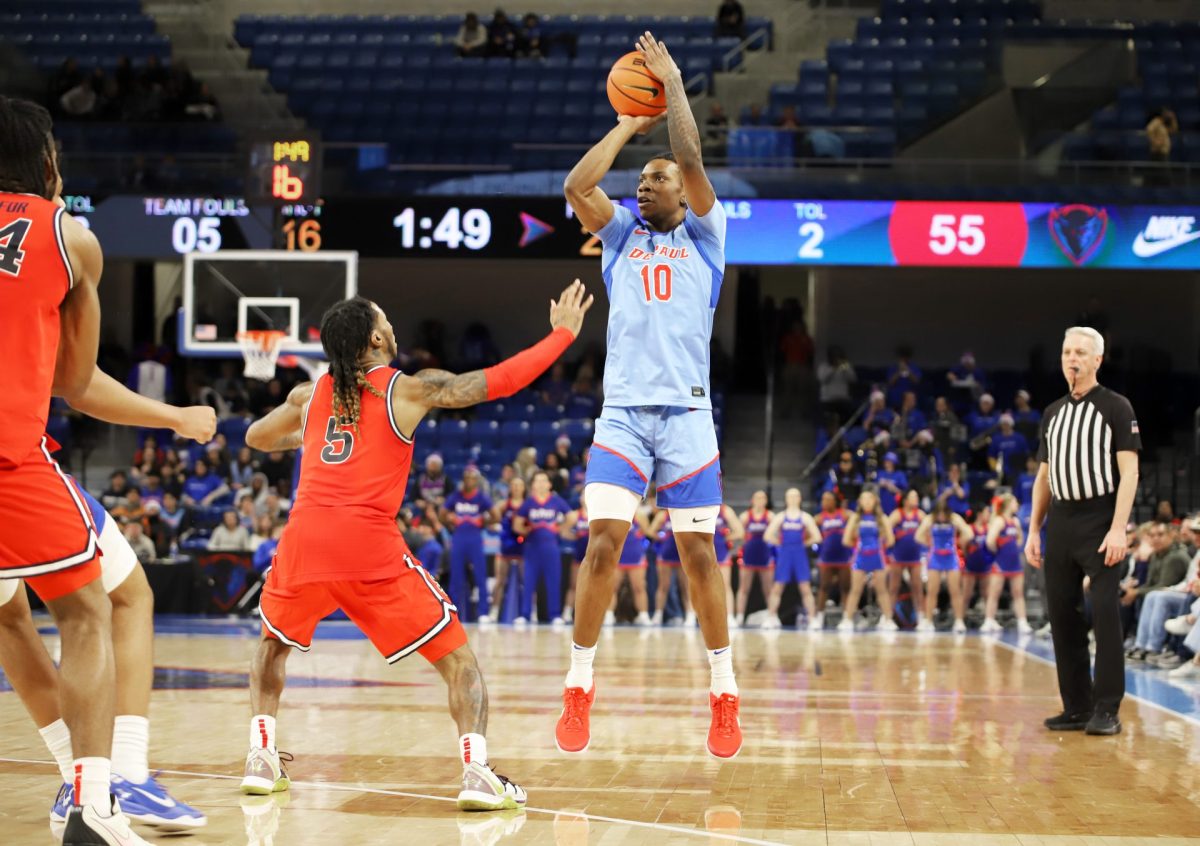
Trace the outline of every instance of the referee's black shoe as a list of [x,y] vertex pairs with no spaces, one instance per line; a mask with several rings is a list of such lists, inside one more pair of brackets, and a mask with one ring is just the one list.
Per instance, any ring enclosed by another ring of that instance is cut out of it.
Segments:
[[1089,735],[1097,735],[1106,736],[1119,734],[1121,731],[1121,724],[1117,715],[1097,711],[1087,723],[1085,732]]
[[1048,729],[1054,731],[1084,731],[1089,725],[1093,715],[1087,713],[1071,714],[1065,712],[1045,720],[1043,725]]

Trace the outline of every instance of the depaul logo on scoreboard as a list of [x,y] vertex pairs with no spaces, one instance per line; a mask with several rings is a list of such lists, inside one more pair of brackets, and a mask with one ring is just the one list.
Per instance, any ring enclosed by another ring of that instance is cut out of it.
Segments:
[[1094,256],[1103,243],[1108,229],[1108,214],[1106,209],[1082,204],[1072,204],[1051,209],[1047,221],[1051,236],[1061,252],[1077,266],[1083,266]]

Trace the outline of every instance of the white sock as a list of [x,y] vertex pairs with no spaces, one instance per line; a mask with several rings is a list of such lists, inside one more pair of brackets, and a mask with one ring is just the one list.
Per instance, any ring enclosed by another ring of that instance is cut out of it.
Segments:
[[266,715],[256,715],[251,719],[249,738],[251,748],[263,748],[272,750],[276,749],[276,718]]
[[593,671],[592,666],[597,646],[589,647],[583,647],[573,643],[571,654],[571,666],[565,680],[565,686],[569,688],[581,688],[586,692],[591,690],[593,683]]
[[81,807],[92,807],[100,816],[107,817],[113,813],[110,799],[111,783],[111,759],[87,757],[75,760],[73,768],[73,780],[76,786],[76,804]]
[[72,750],[70,733],[64,721],[60,718],[46,727],[39,729],[39,733],[59,767],[64,783],[74,783],[74,760]]
[[732,660],[732,645],[720,649],[707,651],[708,658],[711,670],[711,681],[710,690],[713,695],[718,697],[724,694],[738,695],[738,690],[734,675]]
[[486,767],[488,762],[487,746],[484,736],[476,733],[469,733],[460,737],[459,746],[461,759],[464,767],[471,763],[478,763]]
[[147,718],[134,715],[120,715],[115,717],[112,752],[112,768],[114,773],[129,782],[136,784],[144,784],[149,778],[148,759],[149,723]]

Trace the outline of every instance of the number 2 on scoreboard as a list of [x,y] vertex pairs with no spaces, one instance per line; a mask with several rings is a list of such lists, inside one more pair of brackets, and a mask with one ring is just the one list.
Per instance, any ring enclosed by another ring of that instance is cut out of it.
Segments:
[[654,299],[664,302],[670,301],[672,286],[672,267],[666,263],[652,266],[648,265],[643,265],[641,272],[646,302],[650,303]]

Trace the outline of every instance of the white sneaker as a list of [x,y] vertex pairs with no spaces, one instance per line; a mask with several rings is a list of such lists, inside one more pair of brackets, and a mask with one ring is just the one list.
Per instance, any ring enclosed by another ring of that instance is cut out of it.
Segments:
[[1200,679],[1200,665],[1193,660],[1187,662],[1179,667],[1169,671],[1167,674],[1169,679],[1173,681],[1188,681]]
[[661,626],[663,621],[663,617],[662,610],[658,608],[651,617],[651,624],[655,626]]
[[148,846],[151,845],[131,830],[129,819],[121,811],[118,801],[114,797],[111,801],[111,816],[101,816],[92,806],[74,807],[68,813],[62,841],[65,846]]
[[565,622],[573,622],[573,606],[569,606],[565,608],[564,607],[562,616]]
[[985,620],[980,627],[979,631],[982,633],[997,633],[1003,630],[996,620],[992,619],[985,619]]
[[477,622],[480,627],[489,627],[494,624],[495,620],[494,622],[489,612],[489,614],[479,617]]
[[694,628],[697,624],[697,618],[694,611],[689,610],[686,614],[684,619],[683,626],[690,628]]
[[513,626],[517,628],[523,628],[527,626],[528,622],[526,618],[522,616],[517,616],[513,621]]
[[764,630],[775,630],[783,628],[780,619],[776,616],[768,616],[770,615],[764,617],[759,627]]
[[551,627],[555,629],[560,629],[564,628],[566,624],[563,617],[559,616],[553,618],[551,622]]
[[614,626],[616,622],[615,613],[611,610],[606,611],[603,622],[603,626]]
[[1033,629],[1026,619],[1020,619],[1018,622],[1018,632],[1023,635],[1028,635],[1033,633]]
[[1166,622],[1164,626],[1166,630],[1173,635],[1184,636],[1188,635],[1191,631],[1193,624],[1189,623],[1187,615],[1183,615],[1171,619]]
[[854,622],[852,618],[844,616],[842,620],[838,623],[836,630],[840,632],[853,632],[855,629]]
[[808,631],[813,632],[823,631],[824,626],[823,613],[818,613],[809,620],[807,626]]
[[924,633],[931,633],[935,631],[935,627],[931,619],[923,618],[916,624],[916,631]]
[[249,749],[245,763],[244,776],[240,786],[241,793],[251,795],[269,795],[273,793],[287,790],[290,786],[290,780],[281,763],[281,759],[290,761],[292,757],[285,753],[281,756],[278,750],[258,747]]
[[634,621],[635,626],[642,627],[648,627],[652,625],[652,620],[647,612],[639,612]]
[[738,622],[736,617],[732,615],[727,615],[727,629],[733,630],[739,628]]
[[472,762],[464,768],[461,788],[457,801],[457,809],[467,811],[493,811],[505,809],[515,809],[525,806],[527,798],[525,790],[505,777],[496,773],[492,769],[477,762]]
[[894,632],[899,630],[899,626],[895,622],[895,621],[889,618],[881,618],[877,626],[877,631],[888,632]]
[[967,627],[964,620],[958,618],[954,623],[952,629],[952,633],[957,634],[965,634],[967,631]]

